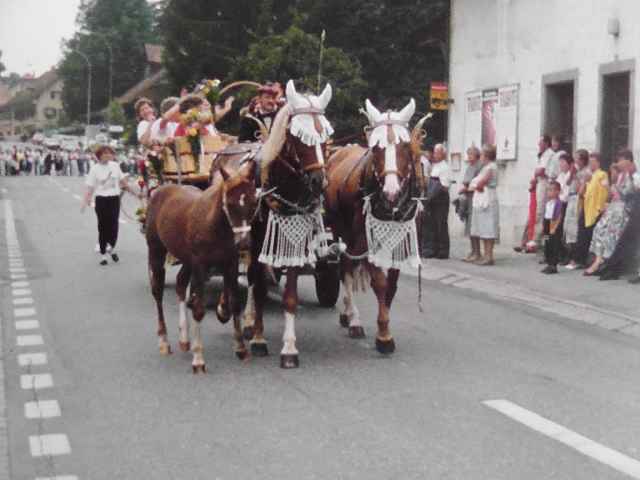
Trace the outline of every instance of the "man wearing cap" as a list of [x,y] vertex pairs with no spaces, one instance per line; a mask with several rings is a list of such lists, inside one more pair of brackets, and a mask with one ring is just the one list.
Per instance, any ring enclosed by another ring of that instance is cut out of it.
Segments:
[[255,119],[263,123],[266,127],[269,130],[284,100],[282,86],[278,83],[269,83],[262,86],[258,89],[258,95],[252,99],[248,107],[241,110],[242,117],[238,142],[254,142],[258,140],[257,136],[260,131],[260,127]]

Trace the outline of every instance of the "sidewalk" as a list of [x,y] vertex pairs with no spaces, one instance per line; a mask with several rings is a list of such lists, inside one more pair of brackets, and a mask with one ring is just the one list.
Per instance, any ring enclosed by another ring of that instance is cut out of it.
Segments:
[[640,338],[640,286],[630,284],[624,279],[616,281],[601,281],[596,277],[582,277],[582,271],[570,271],[561,267],[558,275],[545,275],[539,272],[545,265],[540,265],[535,255],[514,253],[510,245],[497,245],[495,253],[496,265],[491,267],[482,267],[460,261],[467,254],[469,248],[467,239],[452,240],[450,260],[425,260],[423,264],[422,277],[428,280],[433,280],[456,287],[471,290],[497,298],[531,306],[558,315],[634,336]]

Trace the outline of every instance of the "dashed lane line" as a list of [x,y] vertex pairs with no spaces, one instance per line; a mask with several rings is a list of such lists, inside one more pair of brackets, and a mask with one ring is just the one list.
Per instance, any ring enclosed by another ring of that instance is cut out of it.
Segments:
[[17,346],[21,347],[34,346],[39,346],[45,344],[41,335],[37,335],[18,335],[16,338],[16,342]]
[[23,367],[37,366],[46,365],[48,362],[48,358],[46,353],[40,352],[35,353],[26,353],[18,355],[18,364]]
[[34,330],[39,328],[40,326],[38,321],[36,320],[20,320],[15,322],[15,326],[16,330]]
[[49,434],[47,435],[35,435],[29,437],[29,443],[32,456],[36,457],[65,455],[70,453],[71,449],[67,435],[63,434]]
[[52,375],[47,373],[41,374],[25,374],[21,375],[20,380],[21,388],[24,390],[37,390],[41,389],[50,388],[54,386]]
[[623,454],[592,440],[505,399],[484,401],[483,404],[520,423],[535,431],[569,447],[584,455],[600,462],[635,479],[640,479],[640,461]]
[[39,419],[59,417],[61,416],[61,411],[60,406],[57,400],[42,400],[38,401],[34,401],[25,403],[24,408],[24,414],[27,419]]
[[32,316],[36,315],[36,309],[32,307],[26,307],[22,308],[15,308],[14,311],[14,316],[17,317],[25,317]]

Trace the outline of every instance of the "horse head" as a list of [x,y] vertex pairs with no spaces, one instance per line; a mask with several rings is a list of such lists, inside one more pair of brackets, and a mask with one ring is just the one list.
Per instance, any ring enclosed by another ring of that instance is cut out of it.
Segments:
[[321,95],[302,94],[297,92],[292,79],[287,84],[286,91],[287,105],[278,114],[275,119],[269,136],[263,148],[262,163],[263,183],[266,183],[269,168],[274,161],[278,160],[288,165],[290,169],[295,170],[304,180],[313,196],[319,197],[326,185],[325,164],[326,145],[333,132],[333,128],[325,116],[325,111],[332,97],[332,88],[328,83]]
[[367,99],[365,103],[366,109],[365,113],[369,120],[369,126],[368,145],[372,152],[375,175],[382,186],[385,198],[392,203],[397,199],[405,183],[409,180],[414,169],[414,158],[412,144],[412,135],[409,129],[409,123],[415,112],[416,106],[413,99],[400,111],[389,111],[382,113]]
[[249,160],[235,173],[229,173],[223,166],[220,170],[223,179],[222,194],[222,207],[227,220],[234,235],[234,242],[237,248],[241,250],[245,250],[249,248],[250,244],[251,224],[258,206],[255,184],[255,176],[256,166],[254,160]]

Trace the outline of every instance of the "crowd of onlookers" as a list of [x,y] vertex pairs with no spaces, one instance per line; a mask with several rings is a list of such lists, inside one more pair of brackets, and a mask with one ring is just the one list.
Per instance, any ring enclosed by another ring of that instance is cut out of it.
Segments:
[[[37,145],[8,145],[0,143],[0,176],[30,176],[47,175],[70,176],[85,176],[97,160],[94,153],[89,149],[78,148],[73,150],[59,149],[50,149]],[[137,173],[139,156],[134,150],[127,152],[122,151],[117,154],[116,159],[124,173]]]

